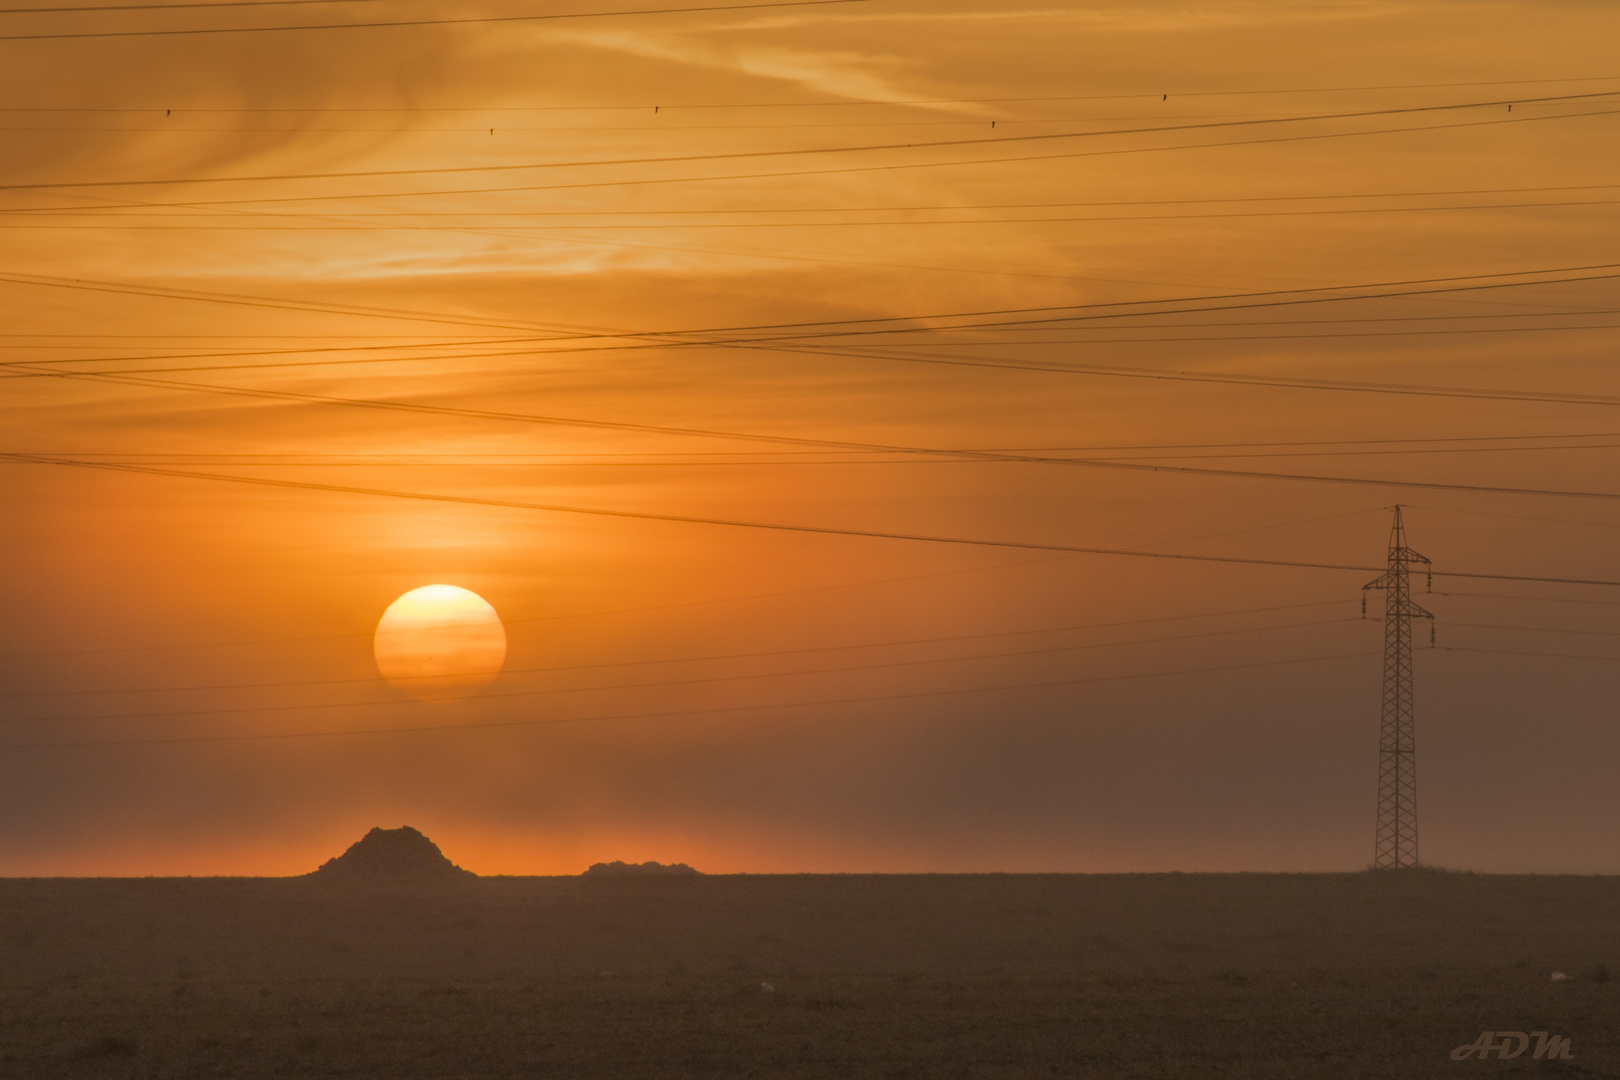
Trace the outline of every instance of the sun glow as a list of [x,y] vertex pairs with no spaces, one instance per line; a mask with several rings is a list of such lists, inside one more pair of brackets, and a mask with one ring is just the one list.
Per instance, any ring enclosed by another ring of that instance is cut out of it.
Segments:
[[436,583],[407,592],[392,603],[383,614],[376,631],[374,649],[379,671],[389,682],[414,697],[427,701],[445,701],[468,697],[490,683],[499,674],[506,655],[506,638],[503,625],[495,609],[478,594],[457,586]]

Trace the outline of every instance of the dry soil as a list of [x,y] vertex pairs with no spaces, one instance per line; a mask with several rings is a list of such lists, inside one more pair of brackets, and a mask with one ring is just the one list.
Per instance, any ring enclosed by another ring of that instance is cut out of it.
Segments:
[[[1620,877],[1519,877],[1419,872],[1333,875],[976,875],[489,878],[432,886],[283,879],[0,880],[0,1076],[11,1077],[447,1078],[898,1077],[1405,1078],[1550,1074],[1620,1077],[1620,924]],[[1449,1052],[1485,1030],[1547,1031],[1571,1038],[1572,1060],[1451,1060]]]

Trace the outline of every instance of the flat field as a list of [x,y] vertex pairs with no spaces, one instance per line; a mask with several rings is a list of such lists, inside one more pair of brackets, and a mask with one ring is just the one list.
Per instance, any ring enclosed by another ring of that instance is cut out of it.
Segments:
[[[440,886],[329,883],[305,879],[0,880],[0,1077],[454,1078],[907,1077],[1395,1078],[1551,1074],[1620,1078],[1620,925],[1620,877],[1482,876],[1418,871],[1402,874],[726,876],[683,878],[488,878]],[[1449,1051],[1488,1030],[1545,1031],[1571,1039],[1571,1060],[1451,1060]]]

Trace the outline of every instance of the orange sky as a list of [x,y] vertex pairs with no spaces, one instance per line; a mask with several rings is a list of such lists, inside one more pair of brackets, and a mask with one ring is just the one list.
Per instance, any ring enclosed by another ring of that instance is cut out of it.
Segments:
[[[270,32],[25,39],[33,35],[530,16],[532,6],[386,3],[0,18],[0,303],[5,446],[0,545],[8,580],[0,616],[0,874],[300,873],[378,825],[414,824],[479,873],[573,873],[600,859],[684,861],[710,871],[1358,869],[1371,859],[1381,627],[1356,617],[1368,573],[1131,558],[656,520],[675,517],[1003,542],[1379,566],[1392,503],[1407,503],[1412,542],[1442,569],[1618,581],[1612,499],[1107,469],[863,448],[1011,449],[1175,467],[1617,493],[1615,214],[1620,12],[1583,3],[843,4],[703,13]],[[1620,872],[1620,800],[1612,793],[1620,588],[1436,579],[1439,645],[1417,659],[1420,815],[1424,860],[1482,870]],[[435,581],[477,590],[508,620],[508,670],[477,699],[421,703],[375,679],[369,633],[394,597]],[[38,457],[653,516],[653,520],[64,467]],[[1037,308],[1043,317],[946,315]]]

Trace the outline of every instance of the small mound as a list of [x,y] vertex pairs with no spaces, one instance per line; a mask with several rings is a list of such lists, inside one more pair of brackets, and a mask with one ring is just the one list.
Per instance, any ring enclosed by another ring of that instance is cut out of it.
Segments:
[[417,829],[405,826],[391,831],[375,827],[340,856],[329,860],[311,875],[322,878],[409,879],[444,880],[469,879],[477,876],[451,862],[433,842]]
[[638,864],[616,861],[609,863],[597,863],[590,866],[581,876],[652,875],[694,875],[701,876],[701,872],[684,863],[670,864],[666,865],[653,861]]

